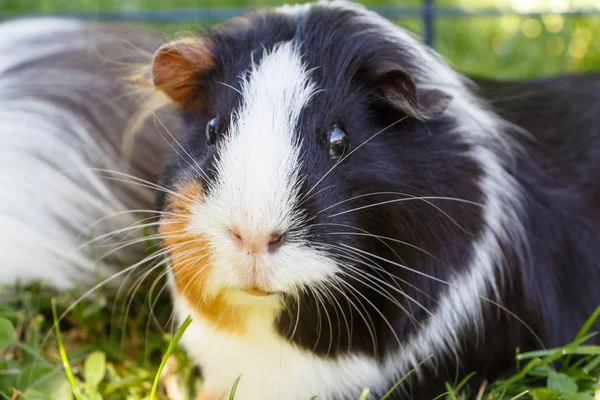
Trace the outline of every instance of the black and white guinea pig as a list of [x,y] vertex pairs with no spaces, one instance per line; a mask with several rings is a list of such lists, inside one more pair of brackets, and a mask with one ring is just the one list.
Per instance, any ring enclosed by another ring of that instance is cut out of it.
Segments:
[[194,318],[181,342],[201,368],[204,380],[203,400],[224,400],[237,377],[241,376],[235,399],[354,399],[368,386],[373,400],[380,397],[413,368],[418,370],[388,398],[430,399],[444,391],[444,383],[475,371],[480,379],[497,377],[514,366],[515,347],[524,350],[561,345],[570,340],[600,302],[600,97],[600,76],[591,74],[527,82],[472,81],[459,74],[401,28],[362,7],[341,0],[277,8],[249,14],[161,46],[139,75],[172,102],[182,123],[182,139],[172,147],[160,179],[158,236],[166,257],[175,312],[179,319]]

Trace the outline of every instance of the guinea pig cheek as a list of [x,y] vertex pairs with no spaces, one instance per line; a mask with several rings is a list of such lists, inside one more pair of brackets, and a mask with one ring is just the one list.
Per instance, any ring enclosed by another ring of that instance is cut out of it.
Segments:
[[172,289],[176,297],[184,298],[191,309],[197,314],[193,317],[201,318],[213,324],[215,328],[230,331],[238,331],[243,329],[242,316],[226,304],[224,292],[215,288],[211,283],[214,269],[213,265],[211,245],[209,238],[205,235],[190,233],[188,227],[194,205],[201,201],[203,196],[203,188],[197,183],[189,183],[177,189],[175,193],[168,196],[167,203],[168,213],[162,217],[159,230],[164,250],[168,253],[170,264],[172,280]]

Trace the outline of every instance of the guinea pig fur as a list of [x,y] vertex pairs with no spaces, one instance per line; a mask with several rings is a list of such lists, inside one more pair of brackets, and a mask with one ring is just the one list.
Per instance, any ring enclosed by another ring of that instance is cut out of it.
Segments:
[[[150,84],[176,107],[183,137],[167,156],[160,178],[157,208],[162,215],[157,234],[166,257],[175,313],[179,320],[194,318],[180,342],[203,370],[203,399],[225,400],[234,381],[241,376],[235,399],[355,399],[368,386],[371,398],[380,398],[403,376],[417,369],[389,398],[431,399],[444,391],[444,383],[477,372],[472,384],[501,376],[513,367],[515,352],[567,344],[600,302],[600,112],[600,75],[565,76],[526,82],[500,82],[466,77],[452,70],[442,59],[395,24],[356,4],[334,1],[275,8],[249,14],[160,46],[143,72]],[[63,207],[75,210],[72,198]]]
[[592,75],[526,83],[481,82],[481,89],[451,69],[403,30],[374,13],[343,1],[281,8],[247,15],[197,35],[169,43],[157,52],[153,62],[154,84],[177,103],[186,122],[186,153],[172,154],[161,183],[176,192],[162,196],[164,248],[171,256],[170,276],[176,313],[182,319],[191,314],[195,319],[182,343],[202,367],[207,397],[222,398],[240,374],[239,399],[290,398],[354,399],[368,386],[376,399],[424,359],[416,379],[395,392],[394,398],[432,398],[444,391],[443,382],[474,371],[481,377],[497,376],[513,366],[516,346],[523,350],[567,343],[600,302],[598,256],[600,115],[594,110],[600,99],[600,77]]
[[[171,117],[172,112],[156,110],[163,125],[144,117],[146,113],[145,101],[152,102],[151,98],[142,98],[134,85],[123,79],[140,65],[144,65],[162,41],[151,33],[100,25],[88,25],[72,20],[49,18],[35,18],[0,23],[0,217],[0,282],[11,283],[17,280],[44,279],[59,288],[93,284],[102,275],[114,282],[146,256],[140,225],[158,223],[154,210],[154,191],[149,189],[158,175],[169,144],[163,138],[176,131],[179,118]],[[137,126],[143,131],[133,142],[135,150],[131,157],[124,157],[123,135]]]

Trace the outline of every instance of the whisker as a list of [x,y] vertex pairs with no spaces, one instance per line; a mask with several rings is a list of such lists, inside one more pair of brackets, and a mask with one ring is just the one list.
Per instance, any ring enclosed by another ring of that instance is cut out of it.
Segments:
[[[331,288],[337,291],[347,300],[349,305],[355,309],[364,321],[367,328],[371,337],[374,351],[374,355],[375,357],[377,352],[378,346],[378,342],[374,330],[375,327],[373,322],[369,315],[368,311],[365,309],[363,304],[359,302],[365,312],[367,317],[363,314],[355,303],[350,298],[347,293],[343,291],[335,285],[331,285]],[[359,299],[351,292],[351,293],[357,301]],[[339,278],[334,280],[339,283],[341,281]]]
[[[154,312],[156,306],[158,301],[162,295],[162,294],[169,286],[168,279],[164,278],[168,275],[168,266],[155,280],[151,286],[148,295],[150,300],[152,294],[156,288],[156,286],[161,280],[166,279],[161,289],[157,293],[154,301],[150,305],[149,311],[149,315],[156,325],[160,326],[158,319]],[[150,329],[150,318],[147,324],[147,333]],[[160,330],[163,330],[162,326]]]
[[221,81],[216,81],[216,83],[217,83],[224,86],[229,88],[233,90],[242,96],[243,96],[243,93],[241,91],[234,87],[233,86]]
[[164,188],[160,186],[150,185],[145,183],[137,182],[131,180],[120,178],[112,177],[104,175],[98,175],[99,178],[106,180],[123,183],[140,187],[153,190],[154,191],[161,192],[184,199],[188,199],[178,193],[174,191]]
[[375,192],[358,195],[352,197],[329,206],[319,211],[319,213],[323,212],[342,204],[358,199],[371,196],[382,195],[400,195],[408,197],[417,200],[421,199],[430,200],[451,200],[465,203],[473,205],[478,207],[485,208],[484,204],[479,203],[464,199],[452,197],[442,196],[428,196],[426,197],[416,196],[401,192],[382,191],[380,192]]
[[[127,295],[130,300],[126,311],[126,315],[128,315],[135,293],[139,288],[141,284],[150,274],[152,272],[162,265],[168,265],[170,260],[166,256],[165,259],[144,274],[144,275],[135,282],[132,288]],[[189,254],[194,253],[199,250],[195,248],[182,252],[178,252],[178,256],[185,257]],[[168,247],[169,251],[173,251],[180,247],[188,245],[190,243],[184,242],[174,246]],[[158,279],[169,272],[165,269],[159,276],[152,285],[151,289],[152,291]],[[189,261],[194,264],[199,260],[193,259]],[[176,271],[173,271],[174,275],[176,275]]]
[[394,252],[399,259],[401,258],[391,246],[384,241],[386,240],[405,245],[421,252],[444,264],[448,267],[443,261],[436,256],[424,249],[408,242],[393,238],[385,236],[377,235],[360,228],[345,224],[333,223],[316,223],[315,226],[325,225],[330,226],[338,226],[345,227],[360,231],[362,233],[350,232],[327,232],[324,234],[331,235],[344,235],[365,236],[372,237],[378,239],[382,243],[389,249]]
[[332,218],[338,216],[365,209],[388,204],[410,201],[416,200],[420,200],[431,206],[437,210],[445,216],[454,224],[460,229],[469,235],[473,237],[473,234],[460,225],[457,221],[439,207],[427,200],[450,200],[470,204],[476,205],[478,204],[466,200],[440,197],[430,196],[425,197],[416,197],[390,200],[368,205],[363,206],[355,208],[350,210],[342,211],[332,215],[327,216],[327,218]]
[[[344,244],[340,244],[341,246],[370,256],[413,273],[420,275],[432,280],[443,284],[455,289],[463,289],[456,285],[444,280],[403,265],[365,251]],[[497,307],[512,317],[517,321],[522,324],[522,326],[528,330],[539,344],[543,347],[543,343],[539,337],[529,325],[517,315],[499,303],[485,296],[477,295],[478,298]]]
[[297,310],[296,321],[293,329],[288,341],[289,342],[291,343],[291,341],[294,336],[298,326],[300,315],[300,306],[301,302],[300,302],[298,297],[296,297],[297,301],[296,302]]
[[[103,256],[99,257],[94,260],[96,264],[97,263],[104,260],[105,259],[119,251],[134,244],[146,242],[147,238],[145,237],[141,237],[143,238],[133,239],[129,241],[124,244],[119,245],[103,255]],[[163,235],[159,234],[159,238],[164,238],[175,237],[179,236],[176,234],[172,235]]]
[[[162,225],[167,225],[180,223],[185,220],[174,220],[158,222],[140,223],[145,220],[155,219],[160,217],[150,217],[143,220],[133,223],[126,227],[118,229],[105,233],[101,235],[95,236],[91,239],[77,246],[74,250],[76,251],[81,249],[92,245],[97,246],[101,246],[101,244],[97,244],[94,242],[106,243],[117,236],[124,233],[130,234],[135,231]],[[155,235],[161,235],[160,233]]]
[[359,291],[351,285],[347,283],[341,279],[337,280],[339,282],[362,297],[381,317],[385,323],[389,328],[392,334],[396,340],[400,348],[403,348],[402,343],[398,337],[392,325],[379,309],[365,296]]
[[[421,325],[420,321],[416,320],[413,315],[388,292],[375,282],[374,280],[392,289],[397,292],[405,298],[416,305],[428,314],[432,316],[431,312],[418,301],[404,292],[400,287],[396,287],[385,281],[385,279],[380,279],[368,273],[368,271],[361,270],[348,264],[343,264],[342,267],[349,269],[357,273],[357,277],[341,271],[341,273],[346,275],[358,281],[358,276],[364,277],[378,287],[376,288],[361,281],[361,283],[375,291],[389,300],[403,310],[415,325]],[[364,265],[372,269],[379,269],[383,272],[387,273],[394,280],[398,279],[394,275],[375,265],[366,263],[365,262],[345,254],[336,255]],[[331,246],[335,249],[337,246]]]
[[[370,263],[364,261],[358,260],[359,264],[360,263],[381,273],[378,275],[383,277],[382,274],[385,274],[399,286],[392,286],[389,284],[391,288],[398,292],[413,304],[414,304],[430,315],[430,311],[425,307],[417,300],[413,297],[407,294],[404,290],[400,288],[399,282],[413,289],[433,302],[437,304],[438,300],[415,285],[407,281],[396,276],[382,267],[376,264]],[[384,278],[379,281],[386,282]],[[372,276],[373,279],[377,279],[376,277]]]
[[316,348],[318,345],[321,336],[322,326],[322,318],[321,311],[319,305],[320,304],[325,308],[324,304],[318,295],[316,288],[311,286],[307,286],[307,288],[313,296],[316,305],[317,313],[317,320],[318,324],[317,331],[317,336],[315,340],[315,344],[313,345],[312,352],[315,352]]
[[[337,308],[339,308],[345,323],[348,337],[348,351],[350,351],[351,346],[352,332],[353,328],[349,323],[344,311],[341,305],[337,299],[329,289],[326,284],[319,287],[323,290],[328,292],[329,294],[328,298],[332,300],[335,304],[334,310],[336,311],[336,315],[338,315]],[[341,336],[341,329],[342,327],[339,320],[339,315],[338,318],[338,349],[339,347],[339,343]]]
[[[189,166],[197,173],[205,177],[207,177],[205,173],[197,162],[177,140],[174,136],[164,124],[160,119],[153,108],[149,104],[144,96],[140,96],[148,109],[149,109],[155,120],[155,123],[158,122],[168,134],[171,138],[184,153],[196,166],[196,167],[186,160]],[[157,130],[161,136],[173,151],[185,160],[177,150],[173,146],[170,141],[165,138],[162,134],[158,128]],[[139,91],[139,84],[140,83],[136,82],[136,87],[137,85]]]
[[[373,284],[371,285],[361,281],[361,284],[363,284],[377,293],[381,295],[402,310],[409,318],[414,325],[418,327],[421,327],[421,322],[416,319],[402,304],[380,285],[375,282],[379,282],[408,298],[405,292],[391,285],[383,280],[379,279],[360,269],[346,264],[344,267],[358,274]],[[413,299],[414,302],[422,308],[427,314],[431,316],[431,312],[417,301]],[[358,280],[356,276],[342,272],[345,275],[356,280]]]
[[[341,250],[345,251],[337,256],[348,257],[345,253],[349,252],[359,258],[352,258],[357,262],[370,268],[375,270],[376,272],[380,272],[385,274],[397,283],[398,281],[410,287],[437,303],[437,300],[421,289],[409,282],[396,276],[380,266],[374,263],[366,255],[356,252],[352,246],[347,246],[350,248],[342,248],[338,245],[326,243],[318,243],[322,246],[330,248],[334,250]],[[402,295],[420,307],[423,307],[422,304],[415,299],[408,295],[399,287],[394,289],[396,289],[400,291]],[[379,274],[384,280],[386,279],[383,275]],[[362,259],[363,259],[367,261],[360,260]]]
[[[167,265],[169,260],[165,258],[149,268],[148,271],[144,272],[141,277],[137,279],[133,283],[131,287],[125,295],[125,300],[128,303],[123,305],[125,308],[122,317],[123,321],[127,321],[130,314],[130,311],[134,301],[136,292],[138,291],[143,283],[154,271]],[[126,330],[123,328],[121,340],[121,343],[125,343]],[[121,325],[126,326],[126,324],[124,323]]]
[[[329,337],[328,342],[327,353],[325,354],[330,354],[333,344],[333,326],[331,318],[324,301],[319,295],[319,300],[327,319],[329,328]],[[315,343],[315,348],[317,344],[317,340]],[[316,286],[314,289],[316,290]],[[317,309],[319,309],[318,307],[317,305]],[[338,315],[338,319],[339,321],[339,317]]]
[[[133,270],[157,257],[161,257],[166,251],[157,252],[146,258],[128,267],[121,270],[98,283],[84,293],[77,299],[73,301],[57,319],[57,324],[64,320],[68,314],[84,300],[96,291],[109,283]],[[49,339],[55,329],[50,327],[40,343],[40,346],[35,358],[34,363],[35,364],[41,355],[41,350]]]
[[355,152],[370,141],[384,132],[388,129],[398,124],[409,117],[404,117],[387,126],[382,129],[374,134],[358,146],[352,150],[346,155],[345,155],[326,172],[311,188],[305,195],[304,197],[308,196],[336,167],[342,162],[344,161]]
[[314,193],[307,197],[305,196],[302,201],[301,200],[298,204],[298,207],[300,207],[304,204],[311,199],[324,191],[335,187],[335,185],[330,185],[320,189]]
[[[89,168],[90,171],[99,172],[103,172],[105,173],[119,176],[123,178],[130,178],[119,180],[122,182],[127,183],[138,184],[141,186],[154,189],[160,191],[182,198],[184,200],[190,201],[194,200],[186,196],[170,189],[155,182],[152,182],[136,176],[119,171],[101,168]],[[98,175],[105,179],[109,179],[118,180],[110,176]]]

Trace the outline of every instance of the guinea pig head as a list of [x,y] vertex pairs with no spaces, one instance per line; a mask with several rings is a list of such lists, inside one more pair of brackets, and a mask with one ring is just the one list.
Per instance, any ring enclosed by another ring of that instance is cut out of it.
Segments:
[[[220,327],[242,326],[243,310],[266,308],[277,310],[272,325],[281,335],[300,346],[324,355],[356,350],[380,355],[390,341],[399,343],[398,336],[409,335],[435,304],[439,282],[424,279],[421,275],[435,275],[445,280],[451,272],[446,264],[467,257],[469,244],[480,223],[480,210],[471,204],[479,201],[478,167],[468,154],[469,145],[450,132],[456,124],[447,112],[454,99],[435,82],[423,82],[418,54],[381,37],[367,22],[354,14],[316,6],[300,18],[286,13],[268,12],[248,15],[194,37],[167,44],[156,53],[152,68],[154,85],[178,104],[187,129],[185,140],[176,146],[164,172],[163,183],[169,190],[160,201],[164,213],[160,229],[164,247],[170,258],[172,279],[175,289],[201,317],[210,319]],[[466,202],[441,202],[441,197],[466,199]]]
[[[186,141],[176,149],[165,171],[165,180],[172,191],[163,200],[165,213],[160,229],[165,249],[169,254],[174,285],[198,313],[224,327],[233,322],[222,316],[236,304],[238,320],[243,307],[281,307],[284,295],[294,296],[314,284],[331,281],[338,271],[338,264],[330,257],[326,244],[311,240],[311,222],[316,212],[305,207],[314,195],[307,187],[310,183],[305,176],[307,143],[297,128],[302,114],[317,90],[295,44],[285,41],[269,48],[233,53],[242,49],[225,46],[225,38],[208,36],[186,39],[165,45],[155,56],[152,69],[154,85],[180,106],[189,130]],[[322,164],[320,174],[325,174],[327,168]],[[238,327],[244,323],[236,321]]]

